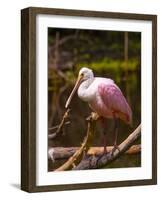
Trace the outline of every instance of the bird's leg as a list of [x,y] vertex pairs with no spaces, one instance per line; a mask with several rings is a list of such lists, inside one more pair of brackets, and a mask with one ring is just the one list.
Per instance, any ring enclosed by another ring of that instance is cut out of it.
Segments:
[[116,149],[118,149],[119,152],[119,148],[117,144],[118,134],[118,122],[119,122],[116,116],[115,115],[114,113],[114,146],[111,152],[113,156],[113,154]]
[[106,131],[107,126],[106,125],[106,120],[103,118],[101,118],[101,120],[103,128],[103,148],[104,146],[103,154],[106,154],[107,153],[107,149],[106,148],[107,144]]
[[118,132],[118,120],[119,119],[115,118],[115,133],[114,146],[115,148],[117,146]]
[[105,118],[101,117],[100,120],[101,124],[103,128],[102,143],[103,141],[103,153],[102,154],[98,156],[96,163],[97,161],[97,165],[98,163],[102,157],[108,153],[106,148],[107,144],[106,133],[107,127]]

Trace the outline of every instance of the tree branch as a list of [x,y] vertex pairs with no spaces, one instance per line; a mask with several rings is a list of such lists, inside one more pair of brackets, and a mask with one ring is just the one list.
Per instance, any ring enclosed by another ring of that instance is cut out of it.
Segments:
[[141,135],[141,125],[139,125],[123,142],[119,145],[119,150],[117,149],[112,153],[110,152],[106,154],[105,154],[101,157],[91,155],[89,156],[84,157],[84,158],[77,166],[73,168],[73,170],[77,170],[92,169],[100,168],[104,166],[113,161],[119,157],[130,148],[133,144]]
[[[81,147],[50,147],[48,151],[49,159],[53,160],[55,163],[55,160],[63,159],[67,159],[72,156],[73,156],[73,154]],[[90,147],[87,153],[88,156],[93,155],[101,155],[103,153],[104,149],[104,147]],[[141,146],[139,143],[138,145],[134,145],[129,148],[125,153],[128,154],[136,154],[141,152]],[[113,146],[107,146],[106,148],[107,152],[110,152],[113,148]]]
[[91,141],[92,142],[95,129],[96,122],[98,115],[95,114],[97,113],[91,113],[91,114],[87,119],[88,123],[86,136],[84,140],[84,141],[81,146],[64,164],[57,169],[53,171],[62,171],[71,169],[77,165],[81,160],[82,159],[84,154],[88,151],[91,145]]
[[52,139],[58,136],[58,134],[59,136],[61,132],[62,134],[62,130],[64,126],[65,125],[71,123],[68,121],[67,123],[66,119],[67,119],[69,115],[70,109],[66,109],[68,110],[65,112],[61,121],[60,124],[54,127],[49,128],[49,130],[47,131],[49,131],[53,130],[57,128],[57,130],[53,133],[48,135],[48,138],[51,139]]

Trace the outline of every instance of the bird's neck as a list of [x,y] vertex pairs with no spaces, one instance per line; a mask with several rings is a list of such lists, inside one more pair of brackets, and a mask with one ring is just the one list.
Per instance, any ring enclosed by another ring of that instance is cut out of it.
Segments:
[[78,90],[78,96],[84,101],[90,101],[91,96],[90,92],[91,92],[89,89],[89,87],[92,83],[94,81],[94,77],[92,78],[91,78],[87,80],[82,82]]
[[82,82],[80,86],[82,88],[85,90],[88,89],[88,88],[92,83],[94,81],[94,77],[89,79],[88,79]]

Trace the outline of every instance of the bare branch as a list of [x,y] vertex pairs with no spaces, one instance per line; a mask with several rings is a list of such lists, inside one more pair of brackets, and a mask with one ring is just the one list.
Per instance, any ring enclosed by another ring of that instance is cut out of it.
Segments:
[[[50,131],[52,131],[59,128],[60,125],[57,125],[48,129]],[[68,121],[63,124],[66,125],[67,125],[71,123],[72,122]]]
[[[59,136],[61,132],[62,134],[62,130],[64,126],[67,122],[66,121],[69,115],[70,109],[67,109],[67,110],[64,114],[62,119],[60,123],[57,127],[58,127],[56,131],[56,132],[53,133],[48,135],[48,138],[51,139],[52,139],[58,136],[58,134]],[[69,122],[68,123],[69,125]],[[50,128],[49,129],[50,131]]]
[[97,115],[94,113],[93,113],[86,119],[88,120],[88,124],[86,136],[84,140],[84,141],[81,146],[62,166],[55,170],[53,171],[62,171],[71,169],[77,165],[81,160],[82,159],[84,154],[87,152],[91,145],[91,141],[92,143],[95,127],[96,122],[97,118]]
[[112,153],[110,152],[106,154],[105,154],[100,158],[97,156],[87,156],[80,162],[78,166],[74,167],[73,170],[77,170],[92,169],[100,168],[104,166],[113,161],[119,157],[129,149],[133,144],[141,135],[141,125],[139,125],[123,142],[119,145],[119,150],[117,149]]
[[[141,125],[138,126],[119,146],[119,150],[117,149],[113,151],[112,152],[112,147],[107,147],[107,151],[110,153],[105,154],[100,157],[100,153],[102,153],[102,149],[104,148],[99,149],[95,147],[95,151],[90,149],[92,143],[95,130],[96,121],[98,120],[99,116],[95,113],[91,113],[91,115],[87,118],[88,122],[87,131],[85,139],[80,148],[74,150],[70,149],[72,151],[68,152],[68,157],[70,157],[64,164],[54,171],[62,171],[71,169],[75,170],[92,169],[100,168],[109,163],[113,161],[119,157],[124,153],[127,151],[128,152],[132,152],[132,148],[135,149],[134,152],[136,152],[136,147],[132,146],[137,139],[141,136]],[[53,133],[57,135],[61,130],[63,126],[68,115],[69,109],[68,109],[66,113],[65,113],[61,122],[57,130],[58,133]],[[48,154],[50,159],[54,162],[56,157],[52,156],[55,152],[54,148],[50,148]],[[141,150],[139,145],[138,148],[137,152]]]
[[[57,45],[60,46],[67,42],[68,41],[73,39],[77,39],[78,32],[76,30],[76,33],[71,35],[66,36],[59,40],[59,43]],[[51,51],[55,50],[56,46],[56,44],[55,43],[52,47],[51,45],[50,51]]]
[[[67,159],[73,155],[80,147],[50,147],[48,151],[49,157],[49,159],[56,161],[55,160],[63,159]],[[103,153],[104,149],[104,147],[90,147],[87,153],[88,156],[93,155],[101,155]],[[141,146],[140,144],[138,145],[134,145],[129,148],[125,153],[126,154],[136,154],[141,152]],[[113,146],[107,146],[106,148],[107,152],[110,152],[113,148]]]

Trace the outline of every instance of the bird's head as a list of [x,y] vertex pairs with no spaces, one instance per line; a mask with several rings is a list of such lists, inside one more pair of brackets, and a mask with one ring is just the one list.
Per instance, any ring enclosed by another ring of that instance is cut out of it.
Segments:
[[80,69],[79,73],[78,78],[80,77],[82,81],[84,81],[90,79],[94,77],[93,71],[90,69],[86,67],[84,67]]
[[82,82],[87,80],[95,78],[94,77],[94,75],[92,70],[86,67],[84,67],[80,69],[77,80],[73,89],[66,103],[65,108],[69,108],[68,107],[71,101],[74,94]]

